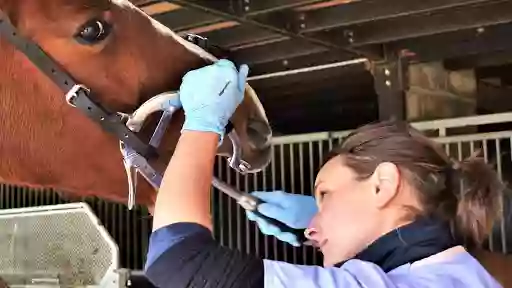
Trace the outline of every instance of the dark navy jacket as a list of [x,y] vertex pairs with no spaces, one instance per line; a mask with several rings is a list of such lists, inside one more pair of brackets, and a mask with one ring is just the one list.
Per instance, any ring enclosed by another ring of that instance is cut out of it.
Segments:
[[157,230],[151,236],[145,272],[149,280],[155,285],[162,288],[170,287],[175,288],[189,287],[228,288],[232,287],[259,288],[273,287],[278,288],[316,287],[331,288],[339,287],[362,288],[435,287],[451,288],[450,287],[488,288],[501,287],[484,269],[477,261],[459,245],[421,260],[401,265],[386,272],[380,265],[358,259],[349,260],[339,267],[325,268],[317,266],[308,266],[294,265],[278,261],[264,260],[219,245],[213,238],[210,231],[201,225],[190,223],[177,223]]

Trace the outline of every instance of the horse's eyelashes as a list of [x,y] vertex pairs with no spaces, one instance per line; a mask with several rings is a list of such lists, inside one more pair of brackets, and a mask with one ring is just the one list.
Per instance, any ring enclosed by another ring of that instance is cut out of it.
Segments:
[[79,31],[76,33],[75,38],[79,43],[87,45],[91,45],[96,44],[100,42],[105,39],[110,33],[110,24],[104,20],[100,19],[93,19],[90,20],[80,27]]

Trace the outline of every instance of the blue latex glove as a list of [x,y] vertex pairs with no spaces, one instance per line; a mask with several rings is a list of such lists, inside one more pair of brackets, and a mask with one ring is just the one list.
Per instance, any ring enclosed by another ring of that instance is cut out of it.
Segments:
[[[311,196],[292,194],[281,191],[275,191],[273,192],[251,192],[252,195],[266,202],[258,206],[258,212],[268,217],[273,218],[295,229],[306,229],[314,216],[318,211],[315,199]],[[248,219],[256,222],[260,230],[264,234],[274,236],[280,240],[291,244],[299,248],[300,245],[296,236],[290,233],[285,232],[281,232],[279,228],[249,211],[245,211]]]
[[249,70],[247,65],[242,65],[239,72],[231,61],[222,59],[211,65],[195,70],[189,72],[183,77],[183,81],[180,87],[179,96],[183,108],[185,113],[185,121],[182,130],[188,130],[210,132],[214,132],[220,135],[220,143],[223,139],[226,125],[236,109],[243,99],[244,95],[246,81]]

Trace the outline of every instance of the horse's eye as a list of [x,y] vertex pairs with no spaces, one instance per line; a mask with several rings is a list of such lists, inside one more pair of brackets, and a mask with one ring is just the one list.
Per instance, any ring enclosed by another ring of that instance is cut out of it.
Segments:
[[90,21],[83,25],[75,36],[78,41],[84,44],[95,44],[105,39],[109,35],[110,29],[110,24],[103,20],[94,19]]

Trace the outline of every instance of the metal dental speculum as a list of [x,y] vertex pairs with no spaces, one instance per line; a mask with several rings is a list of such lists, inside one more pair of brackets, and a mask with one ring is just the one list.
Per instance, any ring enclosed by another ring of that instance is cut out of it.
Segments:
[[[162,112],[162,115],[150,140],[150,145],[156,149],[160,144],[163,136],[170,122],[175,111],[182,107],[179,98],[178,92],[166,92],[158,95],[150,99],[138,108],[133,114],[129,115],[126,125],[130,130],[136,133],[140,131],[144,123],[148,116],[156,112]],[[138,174],[141,174],[155,189],[159,189],[163,176],[152,167],[145,158],[120,140],[120,149],[123,157],[123,161],[127,175],[129,187],[128,209],[132,210],[135,203],[135,199]],[[250,168],[248,164],[241,159],[242,150],[239,138],[235,130],[230,122],[226,132],[232,144],[233,150],[233,154],[228,160],[230,167],[243,174]]]

